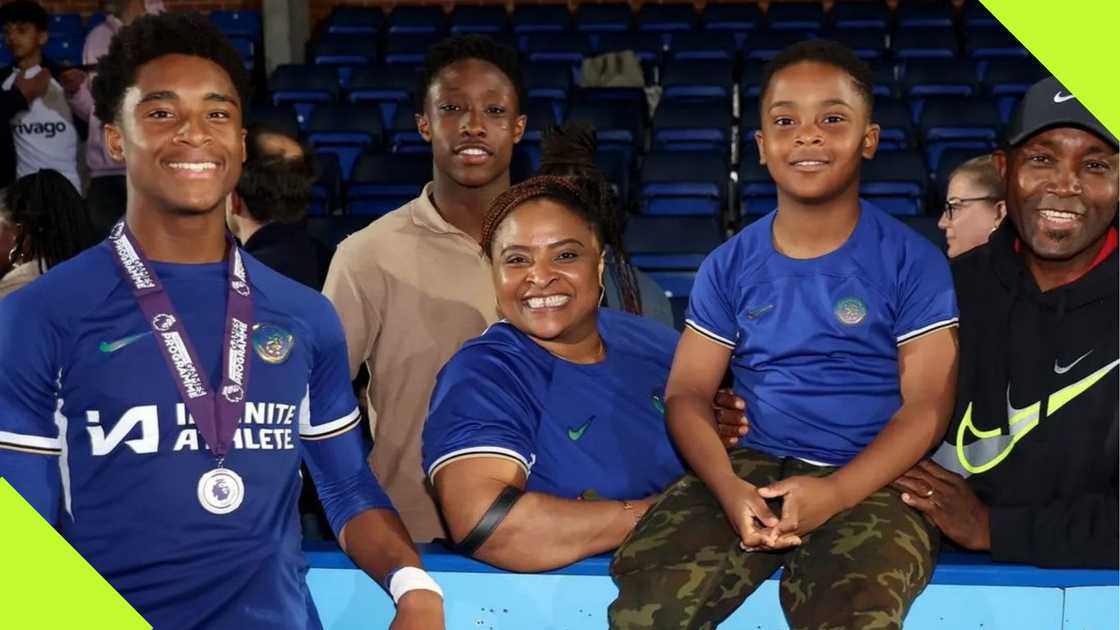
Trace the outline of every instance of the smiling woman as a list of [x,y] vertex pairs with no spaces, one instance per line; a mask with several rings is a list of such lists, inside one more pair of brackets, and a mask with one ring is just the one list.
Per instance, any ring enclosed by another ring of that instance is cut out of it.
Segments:
[[423,436],[423,460],[451,535],[463,553],[511,570],[538,571],[555,568],[617,547],[653,502],[653,496],[683,473],[682,463],[671,445],[662,416],[662,397],[678,335],[667,326],[620,311],[599,308],[604,267],[602,227],[594,196],[566,177],[539,176],[513,187],[494,200],[482,230],[483,253],[491,259],[499,309],[505,318],[462,348],[443,369],[436,386]]

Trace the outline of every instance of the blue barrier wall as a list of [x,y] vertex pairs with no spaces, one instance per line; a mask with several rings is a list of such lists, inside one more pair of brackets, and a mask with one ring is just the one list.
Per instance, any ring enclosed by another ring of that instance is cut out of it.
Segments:
[[[1120,572],[1091,570],[1044,570],[1026,566],[994,564],[981,555],[944,554],[929,586],[916,602],[906,620],[907,630],[1105,630],[1120,627]],[[445,590],[448,630],[598,630],[606,627],[606,608],[617,592],[607,573],[608,557],[597,557],[549,574],[525,575],[507,573],[457,555],[437,545],[422,546],[425,564]],[[333,546],[309,544],[305,549],[311,567],[307,579],[326,630],[386,628],[393,615],[393,605],[383,591]],[[778,581],[771,578],[720,628],[730,630],[787,630],[778,602]]]

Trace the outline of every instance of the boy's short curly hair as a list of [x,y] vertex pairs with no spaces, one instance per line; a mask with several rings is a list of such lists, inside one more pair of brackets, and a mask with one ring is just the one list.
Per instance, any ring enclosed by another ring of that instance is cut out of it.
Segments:
[[518,112],[523,114],[527,103],[527,93],[521,70],[517,51],[507,46],[503,45],[484,35],[469,34],[454,36],[443,40],[429,48],[414,92],[414,102],[417,113],[423,113],[428,90],[440,72],[448,66],[464,60],[475,59],[489,63],[497,67],[512,82],[518,101]]
[[102,122],[111,122],[117,119],[127,89],[136,83],[139,68],[150,61],[168,55],[179,54],[203,58],[213,62],[225,70],[237,91],[243,108],[247,107],[249,94],[249,79],[239,54],[216,26],[200,14],[191,12],[173,12],[139,17],[130,25],[120,30],[113,39],[108,53],[99,60],[91,89],[95,104],[95,114]]
[[761,90],[759,97],[760,102],[764,99],[774,76],[781,70],[801,62],[814,62],[833,66],[847,73],[868,107],[869,113],[873,106],[873,74],[868,64],[858,57],[851,49],[835,41],[820,39],[802,41],[792,45],[783,50],[765,66],[762,73]]

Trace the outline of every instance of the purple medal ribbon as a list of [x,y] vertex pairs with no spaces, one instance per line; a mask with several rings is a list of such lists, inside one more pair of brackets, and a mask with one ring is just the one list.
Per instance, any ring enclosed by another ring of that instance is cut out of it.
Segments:
[[182,399],[210,450],[218,459],[219,470],[231,446],[244,407],[243,403],[248,387],[250,361],[248,354],[249,329],[253,314],[251,291],[239,249],[230,234],[225,235],[229,245],[227,303],[222,356],[223,375],[217,392],[211,391],[209,377],[202,365],[183,324],[150,264],[123,219],[111,231],[109,239],[115,260],[153,331]]

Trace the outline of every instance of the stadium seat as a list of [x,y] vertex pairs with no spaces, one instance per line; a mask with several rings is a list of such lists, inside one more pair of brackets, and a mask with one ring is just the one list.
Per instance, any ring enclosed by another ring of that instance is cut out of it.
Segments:
[[569,31],[571,27],[571,17],[566,5],[523,5],[519,4],[514,8],[511,18],[513,32],[519,35],[530,33],[540,33],[547,32],[556,33]]
[[715,102],[724,102],[730,105],[734,87],[733,76],[733,65],[730,61],[710,60],[684,60],[671,63],[666,69],[662,81],[663,90],[662,95],[663,100]]
[[723,240],[719,222],[710,217],[680,217],[633,215],[628,218],[624,236],[624,245],[631,258],[632,264],[644,270],[696,270],[710,252],[720,245]]
[[68,36],[60,35],[49,38],[47,43],[43,49],[43,56],[63,65],[80,66],[82,61],[82,51],[83,39],[80,33]]
[[494,5],[475,6],[467,5],[457,5],[451,13],[450,29],[451,33],[469,33],[496,34],[506,31],[507,25],[507,16],[504,6]]
[[911,228],[932,242],[938,250],[944,252],[947,248],[947,244],[944,233],[940,229],[937,224],[939,220],[939,216],[912,216],[902,218],[903,222]]
[[347,86],[347,100],[352,103],[365,103],[376,104],[380,111],[382,126],[388,128],[393,120],[398,104],[410,102],[418,80],[418,71],[415,67],[398,64],[381,67],[363,67],[355,69]]
[[959,48],[955,33],[951,29],[943,28],[914,27],[896,30],[892,43],[895,58],[903,61],[911,59],[932,58],[953,58],[957,56]]
[[642,165],[639,195],[641,213],[649,215],[678,216],[705,216],[715,218],[720,217],[725,204],[728,181],[728,167],[726,158],[709,152],[678,152],[654,151],[647,155]]
[[400,64],[410,66],[416,66],[422,64],[429,48],[443,39],[443,34],[436,32],[409,32],[390,32],[386,37],[384,60],[385,64]]
[[1004,29],[988,28],[977,30],[967,33],[966,51],[971,58],[980,60],[1011,57],[1010,58],[1021,59],[1029,57],[1030,53],[1011,33]]
[[572,67],[568,62],[536,62],[523,65],[523,73],[528,98],[530,102],[547,102],[553,110],[552,117],[556,119],[562,119],[566,112],[573,88]]
[[382,126],[378,108],[372,104],[325,104],[316,108],[307,127],[307,139],[316,152],[326,152],[335,153],[338,157],[343,181],[349,181],[355,161],[362,152],[381,151],[383,136]]
[[809,38],[809,34],[802,31],[791,31],[763,31],[750,34],[744,44],[744,55],[748,61],[753,60],[765,62],[771,60],[782,50],[791,45]]
[[534,34],[529,38],[526,50],[528,61],[533,62],[564,62],[577,67],[583,59],[594,51],[590,36],[586,34],[560,33],[545,33]]
[[376,38],[361,34],[348,34],[342,35],[332,34],[323,38],[316,47],[313,60],[315,64],[322,65],[335,66],[339,74],[340,82],[344,87],[348,83],[354,67],[370,65],[376,63],[378,56],[378,47]]
[[710,151],[717,154],[730,154],[731,120],[731,112],[726,103],[690,103],[669,100],[661,103],[654,114],[652,129],[653,149],[671,151]]
[[[727,31],[742,34],[759,29],[765,22],[762,13],[757,4],[753,3],[708,3],[704,6],[701,16],[701,25],[703,30],[714,31]],[[737,45],[742,45],[741,39]]]
[[757,95],[752,97],[744,98],[740,101],[740,109],[739,122],[741,139],[739,144],[742,146],[747,144],[751,145],[755,144],[754,133],[759,130],[761,123],[760,105]]
[[1003,121],[1008,121],[1011,113],[1019,100],[1033,84],[1049,75],[1048,71],[1032,57],[1028,59],[993,59],[980,64],[983,77],[982,84],[984,92],[995,98]]
[[251,71],[255,62],[255,41],[246,37],[238,36],[232,36],[227,38],[238,53],[242,60],[243,64],[247,70]]
[[900,216],[921,215],[928,184],[928,172],[924,159],[921,154],[915,151],[879,151],[873,159],[864,162],[861,176],[860,195],[889,213]]
[[947,59],[916,59],[906,63],[903,75],[903,83],[906,96],[912,100],[932,96],[954,96],[965,98],[973,97],[978,92],[978,76],[974,64],[963,60]]
[[666,34],[673,34],[690,31],[694,28],[698,20],[698,15],[691,4],[661,4],[645,3],[640,8],[637,15],[637,27],[639,31]]
[[261,15],[258,11],[248,10],[214,10],[209,13],[210,20],[227,36],[243,36],[256,40],[261,37],[262,29]]
[[798,3],[791,2],[783,3],[771,2],[766,14],[768,28],[774,30],[791,30],[816,33],[822,31],[824,20],[824,13],[821,3]]
[[740,106],[748,100],[757,100],[761,91],[762,72],[764,65],[756,61],[752,61],[745,64],[740,82]]
[[873,94],[877,97],[898,97],[898,92],[894,65],[888,63],[884,60],[878,61],[870,61],[873,77]]
[[534,171],[539,167],[540,155],[540,145],[544,132],[548,127],[556,124],[561,118],[557,116],[550,101],[542,101],[530,100],[526,112],[526,128],[521,141],[517,146],[518,150],[523,150],[528,154]]
[[312,157],[315,179],[311,194],[311,204],[308,210],[308,216],[318,216],[330,214],[338,204],[341,187],[341,172],[336,154],[328,152],[314,153]]
[[880,148],[884,150],[901,149],[914,146],[912,115],[910,109],[902,102],[894,99],[880,98],[875,101],[873,120],[880,125]]
[[277,106],[268,104],[252,106],[245,118],[245,127],[255,124],[259,124],[279,131],[296,138],[300,137],[300,130],[297,111],[290,105]]
[[384,14],[379,8],[351,6],[336,6],[327,21],[326,28],[327,33],[340,35],[359,34],[369,36],[376,36],[380,31],[385,21]]
[[831,13],[834,26],[838,29],[873,29],[885,31],[890,27],[890,15],[888,7],[882,2],[864,2],[839,1],[833,7]]
[[1002,24],[996,19],[980,1],[975,1],[967,2],[963,12],[963,19],[966,31],[971,32],[977,29],[988,28],[1003,28]]
[[937,169],[941,153],[949,147],[974,148],[982,151],[994,148],[1002,125],[997,107],[993,102],[982,100],[936,99],[926,103],[920,119],[920,127],[926,147],[928,163],[933,170]]
[[295,107],[301,128],[309,122],[311,112],[316,104],[331,102],[337,98],[340,88],[337,74],[332,68],[308,65],[287,64],[276,67],[268,83],[273,105],[291,104]]
[[672,308],[674,319],[674,325],[677,330],[683,330],[688,303],[696,273],[684,271],[650,271],[649,275],[665,292]]
[[392,123],[389,128],[387,136],[390,149],[393,153],[416,154],[431,154],[430,144],[422,137],[416,127],[415,109],[412,102],[404,102],[397,105]]
[[738,177],[738,190],[740,205],[740,213],[745,216],[755,216],[769,213],[777,207],[777,188],[770,175],[766,166],[760,163],[757,145],[752,139],[750,144],[744,143],[742,147]]
[[901,2],[896,10],[895,16],[899,31],[915,28],[926,28],[949,29],[953,28],[953,10],[948,2]]
[[442,7],[433,5],[396,5],[389,15],[387,22],[387,31],[392,34],[421,34],[438,35],[445,32],[445,17]]
[[588,33],[621,32],[629,30],[632,22],[632,12],[630,6],[624,3],[606,3],[602,4],[579,4],[575,13],[575,27],[578,32]]
[[734,33],[719,31],[692,31],[674,34],[671,42],[670,55],[671,61],[704,60],[734,61],[738,47]]
[[862,59],[869,61],[877,61],[887,56],[888,52],[887,42],[888,36],[886,29],[864,28],[849,28],[847,29],[838,29],[832,32],[829,37],[843,44],[851,49]]
[[52,38],[59,36],[67,38],[76,38],[81,39],[84,33],[81,14],[75,13],[51,13],[48,19],[48,29],[49,37]]
[[419,155],[363,154],[356,163],[347,192],[347,215],[380,216],[401,206],[418,196],[432,175],[432,165],[429,156]]
[[627,162],[631,161],[636,152],[640,150],[644,142],[645,132],[645,116],[635,116],[633,108],[624,102],[590,101],[582,99],[573,104],[568,113],[567,120],[584,122],[593,126],[596,130],[599,152],[612,151],[623,154]]

